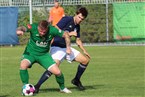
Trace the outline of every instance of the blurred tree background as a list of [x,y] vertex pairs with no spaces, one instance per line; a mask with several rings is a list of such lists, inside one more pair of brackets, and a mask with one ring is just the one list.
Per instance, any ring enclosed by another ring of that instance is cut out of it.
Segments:
[[[94,5],[83,5],[84,6],[87,8],[89,13],[87,18],[81,23],[81,38],[84,43],[94,43],[103,42],[107,42],[106,34],[106,5],[104,4],[96,4]],[[48,11],[44,8],[40,7],[42,8],[37,8],[37,10],[33,10],[33,23],[36,22],[37,22],[43,19],[47,19],[48,17]],[[108,42],[113,42],[113,9],[111,4],[109,4],[108,9],[108,21],[109,23],[108,28],[109,36],[109,40]],[[19,12],[18,25],[18,26],[25,25],[29,23],[29,12],[25,10],[26,11],[23,11]],[[69,15],[74,16],[77,8],[81,6],[82,5],[78,5],[76,6],[63,6],[63,7],[65,11],[66,15],[71,16]],[[26,44],[29,38],[29,33],[27,33],[23,36],[20,36],[19,38],[20,44]],[[72,42],[75,42],[74,36],[72,39]]]

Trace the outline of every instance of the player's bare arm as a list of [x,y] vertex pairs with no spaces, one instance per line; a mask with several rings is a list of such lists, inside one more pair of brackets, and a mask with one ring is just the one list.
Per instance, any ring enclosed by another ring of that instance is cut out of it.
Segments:
[[66,46],[66,50],[67,54],[70,54],[71,52],[70,41],[70,37],[68,33],[69,32],[64,32],[63,37],[65,38]]
[[89,54],[84,47],[82,42],[80,38],[76,38],[76,42],[78,46],[89,59],[90,57],[90,55]]
[[[66,46],[66,50],[67,54],[70,54],[71,53],[70,42],[70,36],[66,30],[63,35],[64,39],[65,37]],[[55,27],[60,30],[60,28],[56,25]]]
[[16,34],[19,35],[23,35],[25,31],[26,33],[27,29],[27,28],[23,26],[21,26],[17,28]]

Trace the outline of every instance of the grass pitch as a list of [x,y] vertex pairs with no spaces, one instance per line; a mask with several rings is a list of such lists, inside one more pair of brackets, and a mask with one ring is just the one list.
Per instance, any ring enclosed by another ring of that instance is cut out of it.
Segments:
[[[75,75],[78,64],[78,63],[74,62],[70,64],[65,61],[62,63],[60,67],[65,77],[65,81],[66,87],[70,89],[73,93],[71,94],[67,94],[59,93],[59,90],[58,85],[55,80],[55,77],[53,76],[45,82],[42,86],[39,94],[35,95],[37,97],[144,97],[145,95],[145,79],[144,81],[145,73],[145,47],[143,46],[93,46],[89,47],[86,47],[91,56],[91,60],[87,69],[81,79],[83,84],[86,88],[86,90],[85,91],[81,91],[77,90],[77,88],[70,83],[71,80]],[[25,47],[23,46],[17,46],[15,47],[0,47],[0,97],[22,97],[21,94],[21,90],[22,84],[19,75],[19,69],[20,59],[22,54]],[[29,70],[30,83],[35,84],[45,70],[39,65],[38,64],[34,64],[32,68],[30,69]]]

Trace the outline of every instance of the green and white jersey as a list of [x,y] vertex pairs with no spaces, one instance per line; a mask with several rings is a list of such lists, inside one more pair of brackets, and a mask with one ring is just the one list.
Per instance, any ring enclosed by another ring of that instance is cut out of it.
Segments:
[[39,35],[38,28],[38,24],[32,24],[30,25],[31,24],[27,25],[27,30],[28,28],[27,32],[30,32],[30,38],[27,44],[24,54],[33,55],[41,55],[45,54],[49,51],[50,47],[51,43],[50,45],[52,39],[54,38],[52,37],[58,36],[62,37],[62,36],[64,32],[64,31],[59,30],[56,28],[50,25],[48,28],[47,34],[46,35],[42,37]]

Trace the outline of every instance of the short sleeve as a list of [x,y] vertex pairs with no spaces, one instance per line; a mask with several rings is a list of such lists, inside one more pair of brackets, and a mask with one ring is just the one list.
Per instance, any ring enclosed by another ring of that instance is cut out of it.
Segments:
[[49,32],[52,36],[53,34],[53,37],[57,36],[62,37],[64,33],[64,31],[58,29],[53,26],[50,26],[50,30],[49,31],[51,32]]
[[31,32],[33,30],[37,29],[38,25],[39,24],[34,24],[36,23],[32,24],[28,24],[26,25],[27,31],[27,32]]

